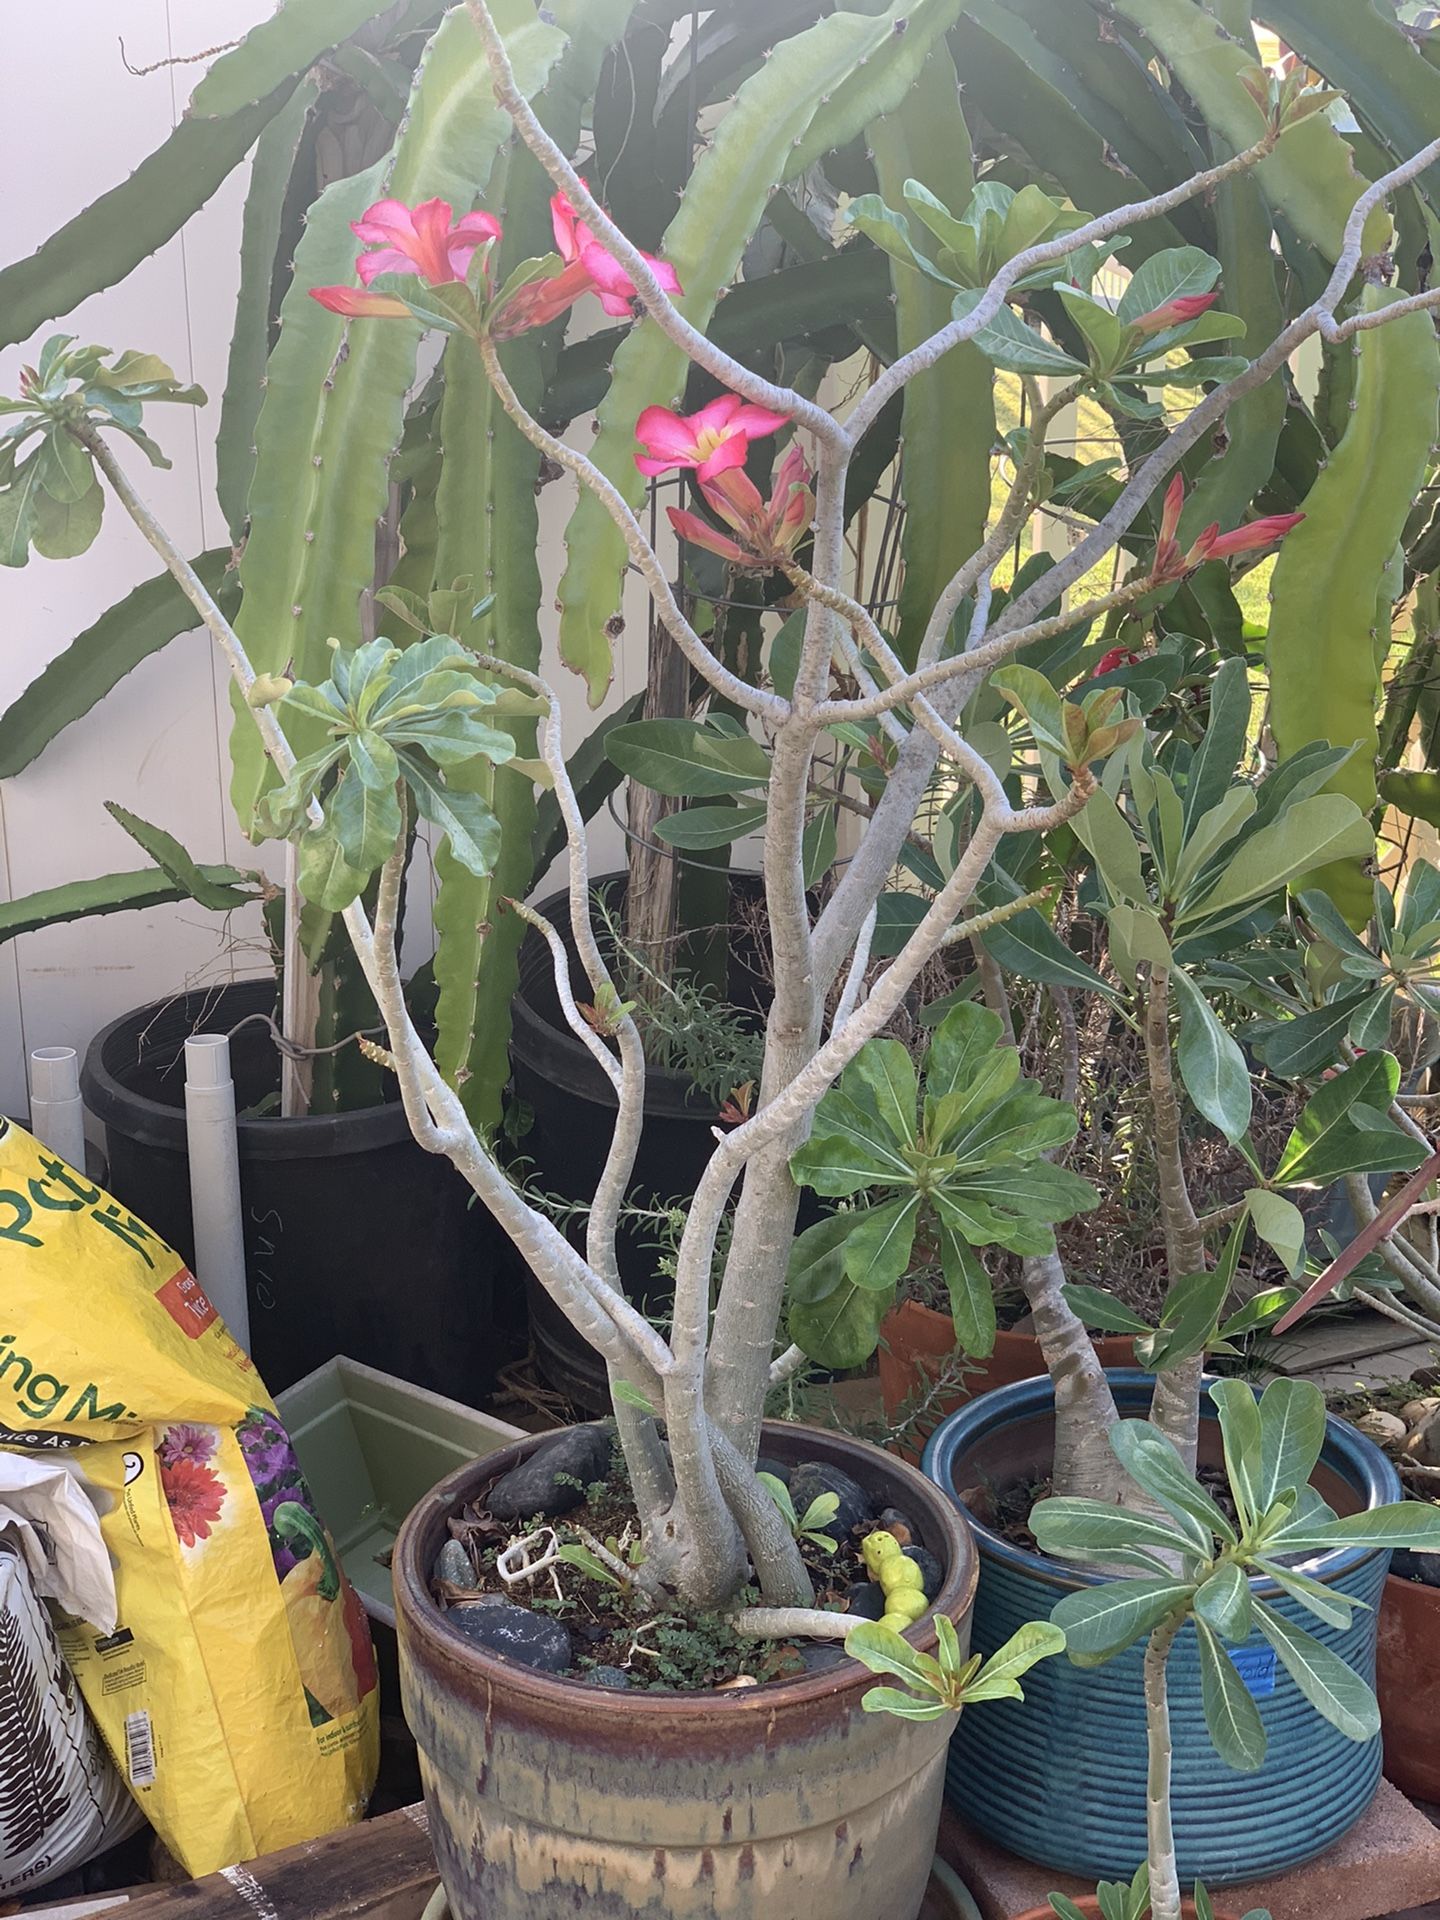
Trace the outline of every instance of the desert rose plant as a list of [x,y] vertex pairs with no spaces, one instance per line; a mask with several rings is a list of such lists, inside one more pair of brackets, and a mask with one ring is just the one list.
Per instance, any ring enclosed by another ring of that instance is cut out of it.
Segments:
[[[836,1082],[858,1118],[803,1162],[808,1178],[891,1139],[878,1179],[894,1171],[901,1215],[932,1205],[956,1237],[952,1255],[1007,1237],[1026,1253],[1027,1288],[1061,1401],[1091,1442],[1076,1458],[1079,1491],[1113,1484],[1097,1458],[1115,1414],[1092,1348],[1049,1257],[1053,1221],[1085,1196],[1045,1174],[1027,1213],[1024,1177],[1065,1127],[1027,1088],[1002,1088],[989,1033],[965,1017],[936,1035],[921,1113],[915,1084],[869,1053],[945,943],[1004,926],[1033,902],[1024,894],[984,904],[1004,846],[1084,819],[1141,732],[1122,685],[1064,700],[1031,661],[1073,627],[1151,596],[1224,548],[1275,542],[1288,528],[1267,517],[1181,544],[1174,493],[1154,562],[1095,600],[1060,611],[1058,600],[1114,549],[1236,402],[1266,386],[1307,339],[1341,342],[1440,302],[1433,292],[1340,312],[1361,262],[1369,217],[1440,154],[1437,140],[1357,198],[1333,273],[1305,310],[1245,357],[1186,360],[1177,380],[1201,396],[1116,485],[1112,503],[1067,558],[1000,604],[995,573],[1043,492],[1045,434],[1074,388],[1133,403],[1167,355],[1239,332],[1211,303],[1216,264],[1184,247],[1150,257],[1119,313],[1092,293],[1096,270],[1123,234],[1263,164],[1310,114],[1305,98],[1254,71],[1257,135],[1242,151],[1164,191],[1090,220],[1037,191],[964,219],[926,205],[955,269],[952,317],[881,372],[845,416],[750,371],[689,322],[674,274],[630,243],[528,105],[487,4],[470,8],[497,100],[552,180],[555,253],[497,276],[495,217],[430,201],[378,201],[357,224],[359,285],[314,290],[361,330],[410,316],[470,346],[508,418],[617,534],[663,625],[712,703],[706,720],[685,722],[690,798],[755,793],[763,799],[763,871],[773,985],[760,1081],[750,1112],[718,1140],[684,1224],[669,1335],[634,1310],[618,1284],[614,1241],[640,1135],[646,1067],[641,1037],[592,924],[587,836],[562,749],[558,700],[542,678],[439,632],[400,649],[339,634],[324,682],[256,675],[234,630],[136,490],[106,435],[119,421],[88,361],[63,380],[57,356],[21,400],[7,450],[37,442],[8,478],[5,512],[23,528],[28,499],[86,498],[93,462],[202,615],[248,704],[272,769],[265,823],[296,842],[307,897],[340,914],[388,1029],[385,1049],[417,1140],[458,1167],[561,1309],[604,1358],[645,1542],[638,1583],[697,1612],[731,1608],[752,1581],[763,1603],[736,1614],[741,1628],[762,1635],[839,1634],[845,1622],[818,1610],[795,1537],[754,1468],[767,1393],[806,1360],[803,1345],[779,1340],[799,1195],[791,1165]],[[425,1046],[405,1005],[395,943],[408,829],[418,815],[474,873],[493,866],[498,835],[475,771],[518,758],[504,715],[536,717],[535,780],[553,788],[568,835],[570,940],[520,901],[512,907],[549,942],[563,1015],[615,1089],[619,1115],[580,1251],[516,1189]],[[590,296],[612,314],[633,313],[673,366],[706,374],[720,394],[688,416],[655,401],[632,421],[641,473],[692,473],[699,500],[678,531],[755,570],[784,574],[795,608],[787,657],[744,672],[720,659],[687,614],[623,489],[529,413],[506,369],[507,343]],[[845,485],[855,450],[885,405],[967,342],[1024,382],[1034,403],[1009,495],[983,542],[955,560],[902,651],[852,594],[844,532]],[[817,913],[807,898],[804,859],[812,761],[834,733],[865,744],[883,775],[844,873]],[[880,965],[879,902],[937,780],[971,796],[952,859]],[[1036,754],[1032,776],[1008,785],[956,722],[996,672]],[[1087,344],[1059,393],[1042,400],[1034,375],[1053,370],[1055,347],[1009,303],[1024,290],[1055,287]],[[667,779],[674,740],[629,729],[632,779]],[[1340,799],[1328,843],[1336,859],[1357,851],[1366,831],[1357,805]],[[753,447],[790,437],[768,492],[746,474]],[[1171,1419],[1193,1427],[1195,1386],[1186,1382]],[[582,1006],[571,987],[571,950],[590,987]],[[1164,958],[1144,961],[1163,1008]],[[373,913],[360,899],[378,875]]]
[[[1346,1737],[1362,1743],[1378,1736],[1381,1716],[1373,1692],[1341,1656],[1253,1592],[1250,1578],[1261,1575],[1329,1628],[1344,1628],[1360,1601],[1308,1575],[1305,1558],[1343,1547],[1440,1549],[1440,1511],[1422,1502],[1398,1502],[1339,1518],[1309,1483],[1325,1437],[1324,1395],[1312,1382],[1279,1379],[1258,1398],[1244,1381],[1218,1381],[1210,1389],[1222,1431],[1226,1473],[1236,1512],[1233,1521],[1198,1483],[1168,1440],[1149,1421],[1121,1420],[1110,1432],[1114,1453],[1150,1505],[1145,1514],[1066,1497],[1041,1500],[1031,1511],[1031,1525],[1042,1550],[1062,1558],[1136,1571],[1070,1593],[1057,1603],[1051,1619],[1065,1634],[1069,1657],[1078,1665],[1099,1666],[1145,1638],[1144,1682],[1148,1753],[1147,1805],[1148,1857],[1132,1892],[1146,1896],[1152,1920],[1180,1920],[1181,1906],[1170,1806],[1171,1747],[1166,1668],[1176,1637],[1189,1626],[1197,1636],[1205,1723],[1216,1752],[1232,1767],[1251,1772],[1265,1760],[1266,1738],[1259,1711],[1226,1647],[1243,1645],[1258,1629],[1307,1701]],[[1116,1912],[1126,1920],[1147,1910],[1115,1888]],[[1056,1895],[1054,1911],[1074,1920],[1074,1907]]]

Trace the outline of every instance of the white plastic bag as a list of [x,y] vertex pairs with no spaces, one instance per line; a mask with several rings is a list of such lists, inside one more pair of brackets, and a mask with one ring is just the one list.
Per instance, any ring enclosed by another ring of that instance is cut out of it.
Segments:
[[103,1748],[56,1641],[44,1604],[36,1597],[18,1528],[0,1531],[0,1896],[26,1892],[78,1866],[135,1830],[142,1818]]

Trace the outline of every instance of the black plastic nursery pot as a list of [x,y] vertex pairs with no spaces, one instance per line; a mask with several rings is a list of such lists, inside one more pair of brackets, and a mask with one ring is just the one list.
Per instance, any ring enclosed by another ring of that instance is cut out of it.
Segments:
[[[552,958],[542,936],[531,930],[519,951],[519,986],[512,1007],[511,1055],[513,1090],[531,1118],[518,1149],[539,1189],[571,1201],[587,1201],[593,1196],[608,1151],[618,1107],[613,1088],[582,1042],[566,1026],[555,991]],[[648,1069],[642,1135],[630,1191],[645,1202],[689,1199],[715,1147],[716,1102],[696,1094],[684,1075],[653,1066]],[[577,1406],[592,1412],[609,1407],[604,1364],[530,1275],[525,1276],[536,1359],[548,1381]],[[620,1277],[631,1300],[644,1308],[668,1291],[668,1282],[657,1280],[654,1230],[621,1227],[617,1249]],[[731,936],[727,997],[733,1006],[760,1011],[766,991],[753,938]],[[538,910],[564,931],[569,925],[568,896],[559,892],[538,903]],[[608,873],[595,880],[618,902],[623,900],[625,875]],[[731,888],[760,895],[758,875],[731,874]],[[578,1001],[590,999],[589,984],[572,958],[572,984]]]
[[[542,1434],[450,1475],[410,1514],[392,1561],[403,1703],[419,1748],[431,1836],[455,1920],[553,1920],[576,1912],[598,1920],[917,1920],[926,1893],[939,1814],[948,1721],[914,1722],[862,1710],[875,1677],[853,1660],[753,1688],[707,1692],[616,1691],[536,1670],[480,1647],[451,1625],[430,1594],[431,1571],[454,1514],[544,1441]],[[914,1468],[847,1436],[778,1422],[764,1429],[763,1453],[790,1465],[813,1458],[841,1467],[881,1505],[900,1506],[947,1571],[933,1608],[951,1618],[963,1649],[975,1590],[976,1558],[964,1518]],[[918,1650],[933,1654],[937,1637],[932,1612],[906,1636]]]
[[[472,1405],[491,1383],[496,1355],[491,1300],[498,1230],[450,1163],[417,1147],[397,1101],[325,1117],[240,1119],[237,1126],[253,1359],[272,1394],[308,1374],[338,1353]],[[112,1022],[91,1042],[80,1078],[86,1105],[105,1126],[111,1192],[193,1263],[193,1229],[185,1132],[183,1042],[192,1033],[229,1031],[248,1015],[274,1010],[274,981],[258,979],[156,1002]],[[256,1022],[233,1034],[231,1054],[238,1112],[258,1105],[278,1087],[279,1059],[268,1028]]]

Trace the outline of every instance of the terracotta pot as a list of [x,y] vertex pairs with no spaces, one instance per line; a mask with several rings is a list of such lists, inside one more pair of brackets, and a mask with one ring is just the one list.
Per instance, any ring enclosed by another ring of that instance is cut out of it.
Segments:
[[1440,1747],[1435,1730],[1440,1721],[1440,1589],[1391,1575],[1385,1583],[1378,1624],[1377,1692],[1381,1708],[1385,1776],[1407,1796],[1429,1802],[1440,1801]]
[[[957,1349],[951,1316],[907,1299],[886,1315],[882,1323],[878,1362],[885,1414],[893,1422],[907,1404],[914,1405]],[[1031,1333],[999,1330],[990,1359],[971,1362],[962,1386],[937,1398],[913,1428],[913,1438],[895,1449],[906,1459],[917,1460],[926,1441],[942,1419],[967,1400],[1019,1381],[1044,1375],[1046,1369],[1038,1340]],[[1134,1367],[1133,1341],[1129,1336],[1095,1336],[1093,1343],[1104,1369]]]
[[[1096,1898],[1087,1896],[1074,1899],[1074,1904],[1087,1920],[1104,1920]],[[1018,1920],[1056,1920],[1054,1909],[1047,1904],[1033,1909],[1020,1916]],[[1191,1900],[1185,1899],[1182,1908],[1184,1920],[1195,1920],[1196,1908]],[[1232,1920],[1232,1917],[1216,1910],[1215,1920]]]
[[[450,1475],[408,1516],[392,1560],[404,1705],[418,1745],[432,1840],[456,1920],[548,1920],[580,1910],[594,1920],[796,1920],[918,1920],[934,1849],[951,1721],[910,1722],[861,1710],[874,1677],[853,1661],[795,1680],[724,1693],[615,1693],[539,1672],[476,1648],[451,1627],[430,1597],[428,1577],[452,1514],[541,1443],[537,1435]],[[966,1645],[978,1571],[974,1546],[948,1498],[912,1468],[862,1443],[811,1428],[776,1423],[765,1428],[763,1451],[783,1461],[822,1458],[841,1466],[881,1502],[901,1505],[948,1572],[937,1601]],[[937,1638],[929,1616],[909,1635],[916,1647],[933,1653]]]

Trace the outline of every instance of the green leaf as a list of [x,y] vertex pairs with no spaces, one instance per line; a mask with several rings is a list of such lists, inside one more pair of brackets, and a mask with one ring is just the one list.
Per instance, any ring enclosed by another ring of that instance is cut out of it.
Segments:
[[623,1584],[617,1577],[590,1549],[579,1543],[569,1542],[560,1545],[556,1550],[557,1557],[589,1577],[609,1586],[623,1591]]
[[1204,1618],[1195,1620],[1198,1642],[1202,1705],[1208,1732],[1217,1753],[1229,1766],[1241,1771],[1255,1771],[1263,1762],[1266,1750],[1266,1735],[1257,1706],[1235,1667]]
[[851,1195],[875,1184],[914,1187],[916,1170],[903,1155],[873,1109],[851,1098],[844,1075],[839,1086],[824,1096],[817,1110],[811,1137],[791,1156],[790,1167],[795,1180],[833,1198]]
[[1252,1632],[1252,1608],[1249,1582],[1241,1568],[1229,1561],[1201,1585],[1196,1594],[1195,1610],[1200,1619],[1223,1639],[1242,1644]]
[[1244,1527],[1247,1531],[1266,1510],[1261,1494],[1264,1483],[1262,1426],[1256,1398],[1250,1386],[1242,1381],[1221,1379],[1212,1383],[1209,1392],[1217,1410],[1223,1438],[1225,1464],[1231,1492]]
[[1249,1564],[1266,1575],[1327,1625],[1344,1631],[1351,1623],[1352,1611],[1365,1605],[1339,1588],[1332,1588],[1292,1567],[1283,1567],[1266,1557],[1254,1555]]
[[1252,699],[1245,660],[1237,658],[1223,661],[1209,687],[1209,717],[1205,735],[1191,762],[1184,794],[1183,842],[1191,843],[1203,819],[1224,802],[1231,791],[1243,792],[1247,789],[1231,787],[1244,754],[1252,710]]
[[[1062,350],[1021,320],[1009,307],[1002,304],[993,317],[971,336],[975,345],[997,367],[1005,371],[1064,377],[1085,373],[1086,364]],[[969,316],[983,296],[979,290],[966,290],[957,294],[952,305],[952,317],[958,320]]]
[[1105,1333],[1149,1335],[1154,1329],[1137,1314],[1101,1289],[1077,1283],[1067,1283],[1063,1289],[1066,1302],[1088,1328]]
[[1213,289],[1220,277],[1220,263],[1197,247],[1187,246],[1160,250],[1141,263],[1129,280],[1117,304],[1116,312],[1119,320],[1129,325],[1174,299],[1202,295]]
[[1242,843],[1210,889],[1197,900],[1187,901],[1178,918],[1179,923],[1234,918],[1248,905],[1271,894],[1301,874],[1324,862],[1355,856],[1365,857],[1373,843],[1372,830],[1354,802],[1339,794],[1320,794],[1297,802],[1278,819],[1258,829]]
[[42,496],[38,459],[33,456],[17,470],[12,483],[0,489],[0,565],[16,567],[25,565],[34,528],[37,503]]
[[1070,318],[1090,349],[1092,364],[1100,375],[1109,375],[1126,359],[1130,331],[1106,305],[1076,288],[1058,282],[1055,291]]
[[405,780],[413,793],[420,815],[442,831],[455,858],[471,873],[482,877],[490,872],[499,853],[499,823],[481,795],[465,793],[444,784],[411,754],[404,752],[399,757]]
[[348,866],[369,876],[392,855],[403,826],[398,797],[393,785],[370,786],[362,778],[357,767],[347,768],[326,802],[326,814]]
[[864,1091],[884,1126],[897,1141],[913,1146],[916,1136],[917,1083],[914,1065],[906,1047],[897,1040],[881,1038],[869,1041],[862,1047],[847,1071],[845,1081],[846,1091],[858,1098]]
[[1179,1522],[1191,1538],[1198,1553],[1208,1558],[1212,1551],[1212,1535],[1233,1546],[1236,1532],[1223,1511],[1195,1480],[1168,1439],[1145,1420],[1121,1420],[1109,1430],[1110,1447],[1135,1482]]
[[1380,1732],[1380,1714],[1374,1695],[1364,1681],[1341,1657],[1263,1602],[1256,1601],[1257,1623],[1304,1697],[1342,1734],[1359,1743],[1374,1738]]
[[1063,758],[1069,753],[1069,745],[1064,726],[1062,698],[1044,675],[1030,667],[1011,661],[992,674],[989,685],[1023,713],[1037,742]]
[[656,1410],[647,1397],[629,1381],[618,1377],[612,1384],[611,1389],[612,1398],[636,1409],[654,1415]]
[[936,1692],[943,1684],[943,1675],[938,1662],[913,1647],[900,1634],[878,1622],[861,1620],[846,1636],[844,1646],[848,1656],[860,1662],[873,1672],[885,1673],[904,1680],[917,1690]]
[[[1040,912],[1032,907],[986,931],[985,945],[1002,970],[1041,984],[1066,986],[1115,998],[1117,988],[1072,952],[1056,934]],[[987,909],[1019,894],[1014,885],[1007,895],[985,889],[982,905]]]
[[237,890],[229,881],[214,878],[215,869],[199,866],[173,836],[113,802],[105,802],[106,811],[152,859],[183,897],[190,898],[206,910],[224,913],[248,902],[254,896]]
[[1181,967],[1170,975],[1180,1001],[1180,1024],[1177,1058],[1183,1083],[1197,1110],[1233,1144],[1243,1136],[1250,1124],[1252,1092],[1248,1068],[1239,1045],[1226,1033],[1201,992]]
[[1352,1117],[1354,1108],[1383,1109],[1394,1099],[1399,1083],[1399,1063],[1387,1052],[1373,1052],[1323,1083],[1311,1097],[1291,1133],[1271,1181],[1275,1185],[1322,1185],[1348,1171],[1414,1169],[1424,1158],[1424,1147],[1397,1127],[1360,1127]]
[[1072,823],[1076,835],[1092,854],[1111,899],[1143,904],[1150,902],[1142,871],[1139,848],[1131,826],[1109,793],[1101,788],[1095,791]]
[[924,1065],[926,1096],[937,1102],[952,1092],[970,1086],[1002,1037],[1003,1024],[999,1017],[986,1008],[966,1002],[955,1006],[935,1029]]
[[1170,1579],[1149,1578],[1108,1582],[1066,1594],[1052,1610],[1051,1621],[1064,1631],[1069,1658],[1077,1665],[1099,1665],[1128,1647],[1189,1602],[1195,1590],[1192,1585]]
[[[1374,1508],[1363,1512],[1301,1526],[1297,1534],[1285,1533],[1283,1551],[1289,1553],[1305,1549],[1356,1546],[1403,1548],[1434,1553],[1440,1552],[1440,1506],[1418,1501],[1406,1501]],[[1266,1543],[1273,1548],[1279,1544],[1278,1537]]]
[[1260,1463],[1253,1493],[1259,1512],[1267,1512],[1281,1495],[1307,1485],[1319,1459],[1327,1430],[1324,1395],[1312,1381],[1277,1377],[1268,1383],[1259,1402]]
[[1297,1273],[1303,1260],[1305,1240],[1305,1222],[1299,1208],[1282,1197],[1264,1189],[1252,1188],[1244,1196],[1257,1233],[1266,1241],[1281,1259],[1288,1274],[1293,1275]]
[[802,852],[802,868],[804,883],[807,888],[814,888],[819,886],[834,864],[837,856],[837,832],[836,809],[833,805],[818,810],[806,824],[803,835]]
[[1290,1079],[1306,1076],[1336,1061],[1340,1043],[1351,1028],[1357,1016],[1372,998],[1372,989],[1365,987],[1340,996],[1315,1010],[1275,1022],[1259,1022],[1248,1029],[1247,1036],[1257,1057],[1279,1078]]
[[304,898],[330,912],[342,911],[358,898],[370,875],[352,868],[345,859],[335,835],[328,826],[310,828],[297,843],[297,884]]
[[[985,1160],[993,1160],[1006,1150],[997,1138],[992,1151],[991,1131],[1009,1104],[1008,1097],[1020,1077],[1020,1060],[1015,1047],[993,1047],[978,1060],[972,1077],[963,1085],[953,1086],[936,1097],[934,1075],[928,1076],[924,1110],[926,1142],[932,1152],[953,1152],[966,1159],[965,1147],[979,1139]],[[1073,1135],[1073,1124],[1067,1132],[1062,1128],[1054,1144]],[[950,1074],[943,1071],[939,1079],[948,1083]]]
[[1132,1549],[1139,1564],[1149,1564],[1147,1555],[1152,1552],[1194,1556],[1197,1547],[1193,1538],[1161,1519],[1117,1507],[1109,1503],[1082,1498],[1060,1497],[1043,1499],[1033,1506],[1029,1519],[1030,1528],[1043,1553],[1084,1561],[1099,1552],[1116,1559]]
[[942,1270],[947,1287],[957,1345],[967,1354],[984,1359],[993,1351],[996,1332],[996,1313],[993,1289],[987,1270],[961,1230],[956,1212],[942,1200],[936,1208]]
[[1205,866],[1218,851],[1233,841],[1257,811],[1258,803],[1254,789],[1245,784],[1230,788],[1217,803],[1199,817],[1184,844],[1181,857],[1167,886],[1167,898],[1181,899]]
[[71,503],[59,502],[43,490],[37,494],[34,503],[31,539],[36,552],[49,559],[63,559],[77,556],[88,549],[98,534],[103,514],[104,492],[97,479],[85,495]]
[[813,1305],[796,1300],[790,1306],[787,1323],[790,1340],[799,1346],[817,1365],[842,1371],[864,1365],[878,1345],[880,1323],[893,1301],[893,1295],[857,1287],[846,1277],[830,1293]]
[[964,1687],[962,1698],[966,1706],[997,1699],[1024,1699],[1018,1679],[1040,1661],[1065,1651],[1065,1635],[1051,1623],[1031,1621],[1024,1624],[983,1664],[974,1678]]
[[613,729],[606,740],[606,752],[615,765],[645,788],[672,797],[707,797],[743,793],[769,783],[771,759],[763,745],[746,735],[735,735],[695,720],[643,720]]
[[920,1195],[914,1192],[902,1200],[852,1216],[852,1226],[844,1247],[845,1274],[855,1285],[869,1291],[892,1291],[909,1264],[920,1209]]
[[853,199],[845,210],[845,223],[856,228],[887,254],[939,283],[958,288],[960,284],[941,272],[934,262],[914,244],[908,220],[904,215],[891,210],[878,194],[866,194]]
[[862,1710],[868,1712],[886,1712],[907,1720],[921,1722],[946,1718],[953,1710],[939,1700],[923,1701],[894,1688],[878,1686],[868,1690],[861,1702]]
[[792,1302],[811,1307],[830,1295],[844,1278],[843,1248],[856,1216],[850,1212],[834,1212],[800,1234],[792,1244],[787,1273],[787,1291]]
[[797,1530],[797,1516],[788,1487],[778,1476],[763,1471],[757,1472],[756,1477],[765,1488],[784,1518],[792,1534]]

